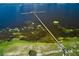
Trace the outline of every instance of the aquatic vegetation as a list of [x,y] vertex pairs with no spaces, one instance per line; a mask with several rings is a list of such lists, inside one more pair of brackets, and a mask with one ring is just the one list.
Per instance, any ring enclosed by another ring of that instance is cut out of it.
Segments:
[[67,6],[63,4],[64,6],[59,5],[55,4],[47,4],[43,5],[39,4],[17,4],[17,7],[16,4],[12,4],[12,9],[9,3],[7,6],[10,8],[7,9],[6,7],[6,12],[4,7],[7,5],[5,3],[5,6],[0,8],[2,8],[5,10],[0,9],[1,13],[0,18],[0,56],[60,56],[64,55],[73,56],[79,56],[79,30],[77,26],[79,25],[79,24],[75,23],[74,22],[74,18],[76,23],[77,19],[78,17],[79,19],[78,14],[79,7],[78,9],[77,6],[75,11],[74,6],[72,9],[73,4],[71,4],[67,5]]

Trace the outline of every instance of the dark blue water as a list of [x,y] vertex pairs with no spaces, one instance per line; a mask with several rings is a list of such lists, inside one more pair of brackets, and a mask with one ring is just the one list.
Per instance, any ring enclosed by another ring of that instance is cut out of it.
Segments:
[[34,16],[29,14],[30,15],[22,15],[19,13],[28,12],[35,10],[35,9],[39,11],[46,11],[46,13],[42,14],[39,15],[39,18],[40,16],[43,22],[44,20],[44,23],[48,24],[46,25],[51,25],[53,20],[55,19],[59,19],[57,20],[61,21],[61,26],[72,28],[79,28],[79,4],[34,4],[36,5],[32,4],[0,4],[0,28],[13,27],[19,26],[23,26],[25,22],[27,22],[29,20],[34,20],[35,19]]

